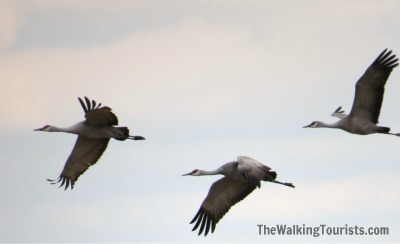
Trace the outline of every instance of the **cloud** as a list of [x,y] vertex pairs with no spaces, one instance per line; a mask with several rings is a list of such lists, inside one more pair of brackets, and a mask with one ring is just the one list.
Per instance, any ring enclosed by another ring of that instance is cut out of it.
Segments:
[[[149,32],[133,32],[110,43],[83,49],[72,47],[46,48],[34,48],[21,52],[10,52],[0,58],[0,69],[4,78],[2,83],[6,90],[2,100],[8,104],[3,114],[12,126],[26,126],[26,122],[42,124],[44,121],[69,123],[60,117],[57,121],[57,109],[70,112],[75,118],[82,115],[75,97],[85,95],[109,105],[116,111],[132,111],[132,117],[128,122],[137,118],[149,121],[174,121],[180,117],[191,118],[195,120],[233,115],[236,111],[242,111],[245,115],[259,113],[260,108],[256,104],[267,104],[261,115],[281,116],[290,107],[294,114],[299,116],[302,102],[305,97],[314,97],[315,107],[326,110],[326,102],[335,104],[332,109],[341,104],[351,103],[355,80],[349,83],[344,82],[362,73],[366,62],[360,62],[360,68],[354,76],[346,76],[349,71],[337,72],[332,67],[347,68],[346,64],[340,67],[342,54],[327,58],[319,50],[333,41],[321,42],[323,36],[314,36],[326,27],[318,25],[311,16],[320,16],[322,22],[339,28],[346,23],[332,23],[333,14],[326,16],[319,14],[331,11],[324,5],[318,4],[310,8],[303,8],[282,13],[287,20],[282,22],[278,14],[273,14],[268,18],[257,11],[252,15],[253,6],[244,6],[248,11],[240,12],[255,21],[247,25],[229,25],[217,17],[215,12],[207,18],[198,14]],[[91,8],[86,4],[73,4],[69,7],[51,2],[40,3],[37,8],[43,11],[55,8]],[[380,14],[390,9],[386,6],[375,3]],[[343,9],[345,2],[332,4],[333,9]],[[328,94],[349,94],[343,100]],[[259,33],[270,33],[264,39],[256,41]],[[97,6],[101,9],[108,7],[107,2],[100,2]],[[15,113],[24,110],[32,111],[27,119],[25,113]],[[317,94],[307,87],[318,88],[322,90]],[[213,10],[228,7],[218,3]],[[109,99],[111,94],[118,94],[118,99]],[[278,25],[268,24],[271,17]],[[235,3],[232,8],[240,8],[242,4]],[[335,46],[335,52],[344,45],[340,44]],[[229,13],[228,18],[234,18],[235,14]],[[343,82],[337,83],[338,78],[343,77]],[[334,80],[329,74],[336,72]],[[142,5],[134,1],[133,6]],[[332,53],[334,49],[325,49]],[[332,33],[325,36],[333,37]],[[274,8],[280,8],[269,3]],[[295,21],[298,16],[301,21]]]
[[[51,117],[48,113],[54,114],[57,110],[67,108],[75,114],[76,109],[71,109],[76,96],[87,95],[121,111],[134,108],[136,116],[158,114],[163,117],[166,112],[174,116],[180,114],[184,116],[198,110],[202,113],[217,113],[226,108],[238,105],[246,92],[258,83],[247,78],[249,70],[255,70],[249,59],[262,58],[254,48],[243,46],[248,33],[238,31],[226,30],[208,26],[201,22],[196,21],[187,23],[180,29],[172,28],[145,35],[134,35],[111,46],[86,50],[66,49],[36,49],[3,57],[0,61],[0,68],[5,78],[3,82],[7,92],[3,98],[10,106],[4,108],[6,116],[15,126],[27,121],[26,114],[14,113],[23,109],[31,111],[29,123]],[[109,97],[110,94],[118,94],[118,101],[108,100],[104,101],[101,97]],[[237,72],[230,74],[232,67],[238,67]],[[246,84],[242,83],[243,78],[250,81]],[[235,56],[240,63],[233,62]],[[64,101],[71,101],[67,106]],[[62,103],[48,101],[63,101]]]
[[21,23],[20,18],[20,13],[15,9],[13,5],[14,2],[6,1],[1,6],[0,11],[0,15],[2,19],[0,22],[0,51],[3,50],[9,46],[15,41],[16,37],[16,32]]

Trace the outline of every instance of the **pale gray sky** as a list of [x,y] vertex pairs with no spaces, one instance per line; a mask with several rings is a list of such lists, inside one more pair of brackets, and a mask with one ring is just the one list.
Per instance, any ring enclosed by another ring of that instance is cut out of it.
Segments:
[[[0,141],[1,154],[0,189],[0,242],[224,242],[355,241],[400,241],[399,147],[399,138],[381,135],[357,136],[338,130],[300,128],[314,120],[336,121],[330,114],[340,105],[348,112],[352,105],[355,82],[384,48],[392,49],[400,57],[400,1],[111,1],[4,1],[0,2],[0,72],[1,76]],[[64,191],[48,183],[45,179],[58,177],[77,137],[60,133],[39,133],[32,130],[47,124],[68,126],[83,119],[83,112],[76,98],[86,96],[112,108],[122,125],[129,126],[132,132],[146,137],[147,141],[112,141],[98,163],[81,176],[73,191]],[[211,184],[220,177],[180,177],[196,168],[211,170],[235,159],[239,154],[253,157],[277,171],[279,180],[295,183],[296,189],[266,183],[231,209],[218,224],[213,235],[198,237],[189,224],[207,193]],[[272,226],[279,224],[318,226],[386,226],[390,228],[389,236],[266,236],[258,234],[257,223]],[[389,78],[380,119],[381,125],[391,127],[394,132],[400,132],[399,96],[400,86],[400,68],[396,68]]]

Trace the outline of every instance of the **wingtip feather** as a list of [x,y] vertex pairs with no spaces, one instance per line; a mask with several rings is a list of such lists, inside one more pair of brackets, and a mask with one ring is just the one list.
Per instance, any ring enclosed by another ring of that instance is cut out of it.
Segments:
[[342,106],[341,106],[337,108],[334,113],[338,113],[342,108]]
[[205,213],[203,217],[203,219],[200,227],[199,234],[199,235],[203,233],[204,228],[208,218],[208,215]]
[[61,182],[60,186],[57,188],[60,188],[64,186],[64,191],[68,189],[70,186],[71,190],[74,188],[74,181],[66,177],[62,176],[61,176],[56,179],[45,179],[48,181],[53,185],[57,184]]
[[191,224],[193,224],[195,221],[199,216],[201,212],[200,209],[190,223]]
[[85,99],[88,111],[92,110],[91,109],[91,104],[89,99],[85,96],[84,99]]
[[193,231],[197,229],[200,224],[202,219],[203,219],[204,213],[202,212],[199,216],[195,225],[192,230]]
[[205,235],[206,237],[209,232],[211,223],[211,220],[212,222],[211,218],[207,217],[206,221],[207,219],[207,221],[205,229]]
[[391,55],[392,54],[392,50],[391,50],[387,52],[388,49],[386,48],[376,59],[373,64],[379,64],[389,69],[391,69],[395,68],[398,64],[395,63],[399,60],[394,58],[396,58],[396,56],[395,54]]
[[87,110],[86,106],[83,101],[79,96],[78,99],[85,113],[89,112],[88,111],[88,108]]

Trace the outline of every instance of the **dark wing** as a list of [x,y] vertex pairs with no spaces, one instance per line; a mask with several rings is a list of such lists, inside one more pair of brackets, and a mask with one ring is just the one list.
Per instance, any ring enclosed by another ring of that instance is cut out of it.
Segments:
[[192,224],[196,222],[194,227],[192,231],[196,230],[200,225],[199,236],[205,229],[205,237],[209,231],[214,232],[216,225],[223,216],[228,212],[231,207],[237,203],[242,200],[252,192],[256,187],[249,184],[245,182],[239,181],[234,180],[230,178],[224,177],[212,184],[207,196],[203,202],[199,210],[196,215],[190,223]]
[[378,121],[382,104],[384,93],[384,88],[387,80],[393,68],[394,68],[398,65],[397,60],[399,59],[395,59],[395,55],[391,55],[392,51],[386,52],[388,50],[386,48],[369,67],[363,75],[356,84],[356,89],[355,96],[352,108],[349,116],[362,118],[370,121],[376,124]]
[[57,182],[53,182],[56,180],[50,180],[53,184],[61,182],[60,188],[65,184],[65,191],[71,184],[71,189],[72,189],[79,176],[85,172],[90,166],[96,163],[103,153],[107,147],[110,138],[102,139],[92,139],[80,136],[78,136],[77,140],[72,152],[67,161],[62,172],[59,177]]
[[86,105],[84,102],[81,98],[78,97],[80,103],[82,107],[85,112],[85,116],[86,120],[85,123],[92,125],[98,126],[109,125],[118,125],[118,120],[116,116],[112,111],[111,113],[111,108],[107,107],[100,107],[101,103],[98,104],[98,106],[94,100],[90,101],[87,97],[83,97],[85,98]]
[[252,158],[244,156],[239,156],[238,158],[237,156],[238,164],[238,170],[239,172],[244,178],[246,180],[251,184],[260,187],[260,181],[274,181],[277,175],[276,172],[272,171],[271,172],[271,168],[258,162],[258,161]]

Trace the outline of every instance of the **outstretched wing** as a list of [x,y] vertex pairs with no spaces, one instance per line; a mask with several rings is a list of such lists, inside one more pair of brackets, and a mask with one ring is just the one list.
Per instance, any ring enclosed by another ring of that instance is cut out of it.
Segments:
[[391,55],[392,51],[387,52],[386,48],[368,68],[361,78],[357,81],[356,86],[355,96],[352,108],[349,116],[362,118],[370,121],[374,123],[378,123],[381,108],[383,100],[384,92],[384,88],[387,80],[391,72],[398,64],[398,59],[395,59],[395,55]]
[[92,139],[80,136],[79,135],[76,142],[71,154],[67,160],[63,170],[59,177],[57,182],[54,180],[48,180],[55,184],[61,182],[60,188],[65,184],[65,191],[71,184],[71,189],[73,188],[75,183],[80,175],[84,173],[90,166],[95,164],[101,156],[107,147],[110,138],[100,139]]
[[203,202],[200,208],[190,224],[196,223],[192,231],[196,230],[200,225],[200,229],[198,235],[202,234],[203,230],[205,230],[205,236],[210,232],[208,231],[214,232],[216,225],[223,216],[228,212],[231,207],[237,203],[242,200],[252,192],[256,187],[255,185],[251,185],[243,181],[234,180],[230,178],[224,177],[212,184],[207,196]]
[[111,108],[105,106],[100,108],[101,104],[99,102],[98,106],[94,100],[90,101],[87,97],[83,97],[85,98],[86,105],[84,102],[81,98],[78,97],[80,103],[85,113],[85,117],[86,119],[85,123],[92,125],[98,126],[109,125],[118,125],[118,120],[116,116],[112,111],[111,113]]

